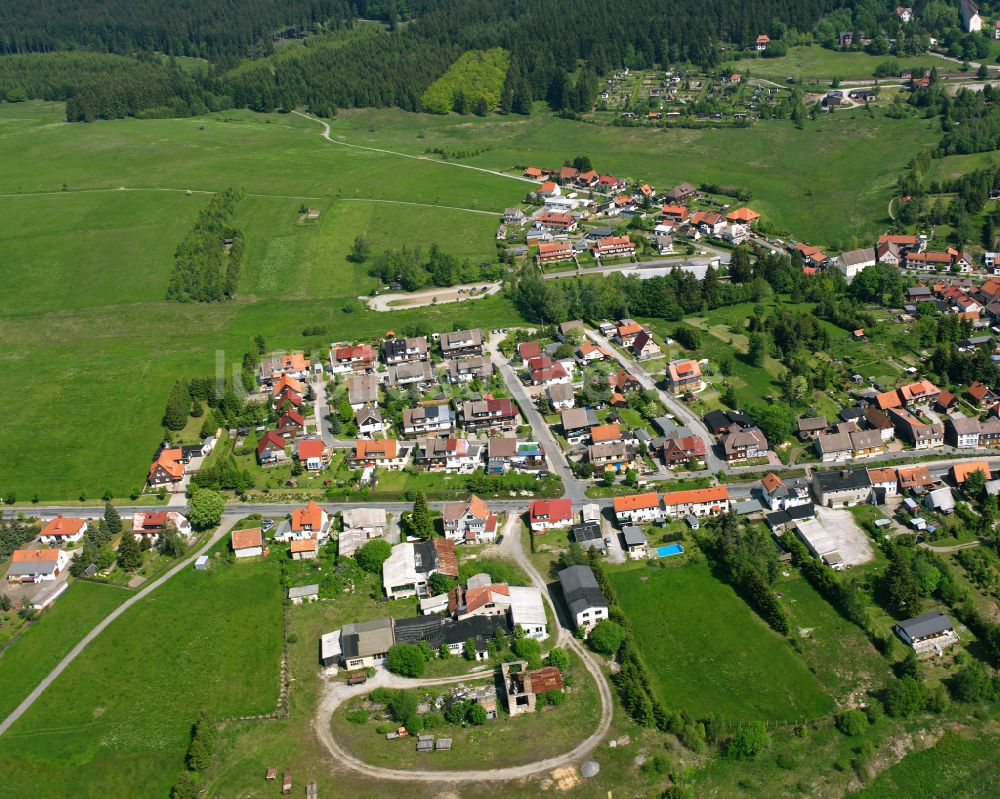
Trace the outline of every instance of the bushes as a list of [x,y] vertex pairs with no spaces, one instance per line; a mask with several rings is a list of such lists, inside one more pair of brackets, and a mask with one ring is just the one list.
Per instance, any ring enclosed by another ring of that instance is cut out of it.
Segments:
[[725,751],[727,756],[735,759],[754,760],[766,751],[770,744],[770,739],[765,724],[759,721],[755,721],[741,727],[731,739],[726,744]]
[[392,547],[387,541],[377,538],[367,542],[355,551],[355,558],[358,564],[367,572],[375,574],[379,573],[385,560],[390,556]]
[[424,672],[426,664],[425,655],[420,646],[412,644],[400,643],[392,646],[389,650],[385,665],[390,672],[406,677],[419,678]]
[[350,711],[344,716],[351,724],[361,725],[368,721],[369,716],[367,711],[361,709]]
[[605,656],[612,656],[618,653],[626,637],[626,631],[621,625],[607,618],[599,622],[591,631],[588,637],[589,644],[594,651]]
[[836,726],[843,734],[853,737],[862,735],[866,731],[869,726],[868,719],[864,712],[857,710],[850,710],[838,715],[836,719]]

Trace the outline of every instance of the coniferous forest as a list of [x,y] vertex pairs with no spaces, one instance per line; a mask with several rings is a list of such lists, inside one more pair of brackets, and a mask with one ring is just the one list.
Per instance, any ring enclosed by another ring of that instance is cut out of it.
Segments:
[[[777,22],[798,30],[811,30],[824,14],[845,4],[840,0],[750,0],[739,4],[726,0],[581,0],[568,4],[554,0],[392,0],[349,2],[342,0],[257,0],[137,3],[114,0],[68,3],[64,0],[25,0],[0,5],[0,53],[32,55],[0,60],[0,98],[66,99],[68,120],[112,118],[128,115],[184,115],[236,106],[266,111],[300,106],[320,115],[332,115],[337,108],[390,106],[419,110],[423,93],[467,51],[501,48],[511,55],[498,106],[502,112],[527,112],[532,100],[547,100],[554,109],[584,110],[594,100],[600,75],[611,69],[688,61],[708,67],[716,64],[720,40],[744,47]],[[204,69],[182,70],[168,59],[154,54],[205,58]],[[275,41],[312,35],[292,55],[275,49]],[[120,56],[84,54],[70,51],[88,50]]]

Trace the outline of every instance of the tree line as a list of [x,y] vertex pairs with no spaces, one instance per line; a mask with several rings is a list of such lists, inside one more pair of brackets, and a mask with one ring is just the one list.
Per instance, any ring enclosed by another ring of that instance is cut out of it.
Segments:
[[246,193],[241,189],[230,188],[213,196],[207,207],[200,212],[194,226],[177,248],[174,265],[168,286],[167,299],[182,302],[211,302],[231,298],[236,289],[243,258],[243,237],[241,231],[229,226],[235,209]]

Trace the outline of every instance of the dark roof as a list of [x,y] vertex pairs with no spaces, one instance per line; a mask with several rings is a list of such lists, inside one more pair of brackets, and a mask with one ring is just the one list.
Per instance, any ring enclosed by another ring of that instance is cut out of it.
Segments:
[[608,603],[602,592],[590,567],[581,565],[575,565],[562,570],[558,575],[566,602],[574,616],[578,613],[592,607],[607,607]]
[[946,615],[939,611],[935,611],[897,623],[897,627],[913,640],[924,638],[954,629],[954,625]]
[[814,479],[822,492],[855,490],[871,486],[871,481],[866,468],[855,468],[815,474]]
[[588,523],[572,525],[570,529],[574,540],[578,543],[582,544],[589,541],[602,540],[603,538],[600,525],[593,522]]
[[730,423],[728,416],[723,411],[717,410],[707,412],[702,419],[711,432],[713,431],[728,427]]
[[846,408],[840,411],[839,416],[844,421],[856,421],[864,416],[864,412],[860,407],[852,406],[853,407]]
[[506,633],[512,632],[512,628],[506,615],[498,616],[473,616],[447,624],[443,627],[444,643],[449,644],[455,644],[462,643],[471,638],[481,641],[491,639],[495,636],[498,629],[502,629]]
[[443,629],[449,620],[439,615],[428,615],[411,618],[396,619],[394,623],[395,642],[400,643],[418,643],[425,640],[432,648],[439,647],[444,640],[444,634]]
[[815,506],[811,503],[803,505],[793,506],[785,510],[781,510],[766,514],[765,519],[767,524],[772,528],[782,525],[786,525],[798,520],[803,520],[815,517]]

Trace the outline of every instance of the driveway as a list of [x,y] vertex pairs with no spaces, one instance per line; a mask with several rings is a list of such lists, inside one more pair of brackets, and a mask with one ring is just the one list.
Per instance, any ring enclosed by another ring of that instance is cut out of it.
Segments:
[[500,336],[491,335],[486,342],[487,350],[495,368],[499,371],[512,395],[519,405],[528,423],[546,451],[546,458],[551,470],[560,476],[564,485],[564,497],[576,502],[586,501],[586,484],[575,477],[562,450],[544,419],[538,411],[515,372],[497,347]]
[[[665,407],[681,420],[692,433],[701,437],[709,445],[713,439],[704,423],[682,402],[667,392],[660,389],[653,378],[642,365],[619,352],[606,337],[595,331],[585,327],[586,335],[600,346],[606,348],[621,365],[635,376],[644,388],[655,391]],[[709,471],[716,473],[728,470],[728,465],[709,447],[706,462]]]

